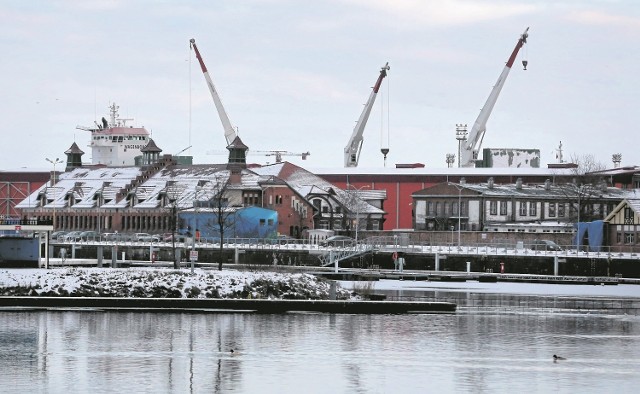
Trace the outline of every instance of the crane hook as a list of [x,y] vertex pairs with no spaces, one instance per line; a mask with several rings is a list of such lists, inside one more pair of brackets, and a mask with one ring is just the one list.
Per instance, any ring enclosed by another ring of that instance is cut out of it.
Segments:
[[527,70],[528,61],[526,60],[522,60],[523,68],[525,70]]

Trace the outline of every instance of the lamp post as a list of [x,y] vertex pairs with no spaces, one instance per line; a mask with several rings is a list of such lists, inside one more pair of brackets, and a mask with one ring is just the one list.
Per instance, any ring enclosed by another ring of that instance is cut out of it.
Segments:
[[356,215],[355,222],[355,242],[357,246],[358,240],[359,217],[359,207],[360,205],[358,199],[358,194],[361,190],[365,188],[369,188],[369,185],[365,185],[358,188],[350,184],[347,184],[347,190],[352,189],[353,189],[354,193],[354,197],[353,201],[355,202],[355,211]]
[[[195,185],[195,193],[193,202],[194,218],[193,235],[192,252],[196,252],[196,243],[199,239],[198,218],[198,190],[202,188],[200,181]],[[195,253],[192,253],[191,259],[191,273],[194,273],[195,258]]]
[[[56,165],[59,164],[63,163],[63,160],[56,158],[54,160],[48,159],[50,158],[45,158],[45,160],[53,164],[53,176],[50,182],[52,187],[55,183],[56,179]],[[54,232],[56,229],[56,205],[57,193],[54,188],[54,195],[53,216],[53,226]]]
[[577,252],[580,252],[581,246],[580,224],[581,203],[580,198],[581,200],[581,195],[579,187],[576,187],[577,195],[577,219],[576,232]]
[[456,138],[458,141],[458,166],[459,168],[461,164],[460,160],[461,150],[461,145],[462,141],[465,141],[467,137],[467,125],[465,124],[456,124]]
[[462,246],[461,245],[461,217],[462,213],[461,198],[461,191],[462,191],[464,187],[460,184],[452,184],[458,191],[458,222],[457,235],[458,241],[457,239],[458,247]]
[[179,259],[176,252],[176,244],[175,235],[177,230],[178,222],[178,210],[177,206],[180,193],[173,187],[175,182],[169,181],[165,188],[166,197],[168,201],[167,202],[171,204],[170,209],[170,228],[172,233],[171,237],[173,260],[173,268],[177,270],[180,268],[180,264]]

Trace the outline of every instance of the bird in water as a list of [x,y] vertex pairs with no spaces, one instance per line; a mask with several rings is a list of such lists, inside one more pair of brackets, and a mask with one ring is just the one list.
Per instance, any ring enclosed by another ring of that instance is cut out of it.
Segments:
[[553,357],[554,363],[555,361],[566,360],[566,358],[564,357],[558,356],[554,354]]

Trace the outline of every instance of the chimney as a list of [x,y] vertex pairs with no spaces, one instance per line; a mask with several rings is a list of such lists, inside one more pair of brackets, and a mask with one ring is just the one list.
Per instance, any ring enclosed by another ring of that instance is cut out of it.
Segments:
[[493,189],[494,185],[494,178],[492,177],[491,176],[488,180],[488,187],[491,189]]
[[517,178],[516,183],[516,188],[517,190],[521,190],[522,188],[522,178]]
[[546,179],[544,183],[544,187],[547,191],[551,189],[551,183],[550,179]]

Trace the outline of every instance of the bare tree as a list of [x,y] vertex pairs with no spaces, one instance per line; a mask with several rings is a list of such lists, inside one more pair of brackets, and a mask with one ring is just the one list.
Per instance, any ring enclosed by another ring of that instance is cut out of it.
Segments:
[[601,173],[606,168],[604,164],[597,162],[594,156],[590,154],[584,155],[571,155],[571,162],[577,165],[572,170],[573,177],[568,183],[561,185],[565,191],[567,196],[572,202],[570,205],[570,216],[573,222],[585,222],[599,219],[602,211],[593,209],[594,203],[599,195],[606,189],[607,185],[605,180]]
[[601,172],[607,168],[603,164],[596,161],[593,155],[587,154],[588,155],[576,156],[572,155],[571,160],[575,165],[571,170],[572,173],[570,178],[566,178],[566,183],[559,185],[566,198],[569,203],[569,220],[576,224],[576,245],[580,250],[584,244],[580,222],[591,222],[595,220],[601,219],[605,211],[603,205],[605,203],[602,198],[603,194],[608,191],[606,181]]
[[224,241],[226,232],[235,226],[237,209],[231,206],[229,192],[229,178],[221,175],[215,175],[215,182],[212,182],[212,189],[205,191],[209,195],[206,204],[213,214],[213,217],[211,225],[220,236],[220,243],[218,257],[218,269],[222,270],[224,255]]

